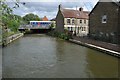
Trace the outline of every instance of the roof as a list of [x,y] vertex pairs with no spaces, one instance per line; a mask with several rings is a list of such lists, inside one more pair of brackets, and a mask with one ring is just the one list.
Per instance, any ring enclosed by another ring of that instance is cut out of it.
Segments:
[[88,16],[89,12],[87,11],[82,11],[69,9],[61,9],[62,15],[63,13],[64,18],[73,18],[84,19],[88,19],[90,17]]
[[48,19],[45,15],[42,19],[42,21],[48,21]]
[[120,6],[120,1],[118,2],[113,2],[117,4],[116,5]]
[[[100,2],[99,0],[97,3],[89,14],[90,15],[94,10]],[[120,1],[118,2],[113,2],[113,1],[110,3],[114,3],[118,6],[120,6]]]
[[55,18],[54,18],[49,21],[55,21],[57,19]]

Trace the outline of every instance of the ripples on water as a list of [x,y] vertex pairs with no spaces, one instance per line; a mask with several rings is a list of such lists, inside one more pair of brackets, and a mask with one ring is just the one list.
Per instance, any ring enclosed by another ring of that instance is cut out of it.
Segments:
[[100,78],[105,78],[110,77],[108,78],[118,77],[118,59],[116,58],[105,54],[82,46],[67,42],[63,40],[54,38],[44,35],[39,34],[37,35],[33,34],[35,35],[25,35],[24,37],[17,40],[3,49],[3,77],[10,78],[8,77],[17,78],[60,78],[87,78],[91,77]]

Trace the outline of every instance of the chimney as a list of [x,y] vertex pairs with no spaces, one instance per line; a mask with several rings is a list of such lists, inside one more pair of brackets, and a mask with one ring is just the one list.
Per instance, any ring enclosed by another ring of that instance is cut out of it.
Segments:
[[62,5],[60,4],[58,8],[59,8],[60,11]]
[[80,6],[79,11],[83,11],[83,8],[81,7]]

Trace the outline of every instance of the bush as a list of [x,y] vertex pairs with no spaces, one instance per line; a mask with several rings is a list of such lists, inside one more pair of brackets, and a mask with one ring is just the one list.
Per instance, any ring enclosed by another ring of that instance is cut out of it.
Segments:
[[72,34],[71,36],[70,33],[66,32],[62,33],[54,31],[52,31],[47,34],[54,37],[56,37],[66,40],[70,40],[68,39],[72,38]]

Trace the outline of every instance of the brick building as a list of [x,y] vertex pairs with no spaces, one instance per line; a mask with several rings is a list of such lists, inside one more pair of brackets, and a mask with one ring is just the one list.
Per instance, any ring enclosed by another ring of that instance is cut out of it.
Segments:
[[56,31],[61,32],[65,31],[63,30],[65,29],[73,33],[74,35],[74,33],[78,36],[86,36],[88,33],[88,21],[89,17],[88,16],[89,12],[87,11],[83,11],[83,8],[79,8],[79,10],[65,9],[62,8],[60,4],[59,6],[58,13],[57,12],[56,21]]
[[108,42],[113,43],[120,43],[120,3],[118,2],[112,2],[114,1],[108,2],[101,2],[99,1],[95,6],[91,12],[90,11],[89,18],[89,36],[92,38],[97,39]]
[[42,21],[48,21],[48,19],[45,15],[42,19]]

